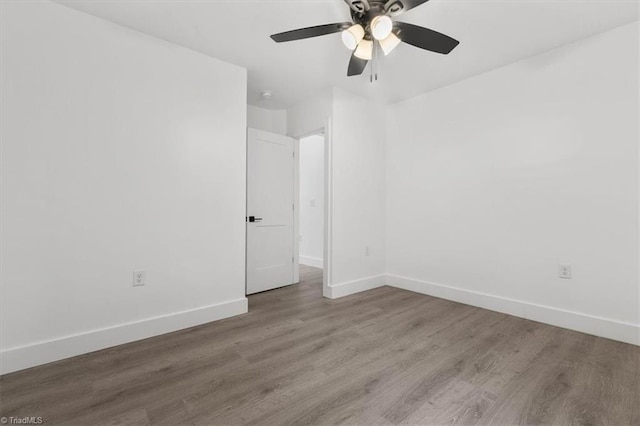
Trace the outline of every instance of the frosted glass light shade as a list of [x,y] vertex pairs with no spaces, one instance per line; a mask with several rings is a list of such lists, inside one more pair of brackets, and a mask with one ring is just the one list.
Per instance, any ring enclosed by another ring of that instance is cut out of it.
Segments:
[[386,38],[391,34],[393,27],[393,23],[390,17],[385,15],[381,15],[374,18],[371,23],[371,30],[373,37],[377,40],[382,40]]
[[342,40],[345,46],[350,50],[354,50],[358,45],[363,38],[365,34],[365,32],[362,26],[358,24],[356,24],[347,29],[342,32]]
[[383,52],[385,56],[387,55],[392,51],[399,45],[401,41],[395,34],[391,33],[388,37],[380,41],[379,42],[380,45]]
[[358,45],[357,49],[355,51],[354,55],[359,58],[365,60],[372,60],[373,45],[373,41],[363,39]]

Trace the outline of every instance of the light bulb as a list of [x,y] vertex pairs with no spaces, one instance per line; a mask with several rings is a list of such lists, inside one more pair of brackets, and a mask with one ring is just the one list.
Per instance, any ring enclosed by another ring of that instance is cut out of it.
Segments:
[[373,41],[364,39],[358,44],[357,50],[356,48],[354,55],[359,58],[365,60],[372,60],[373,45]]
[[390,33],[388,37],[384,39],[379,41],[380,46],[385,56],[392,52],[400,43],[401,41],[394,33]]
[[354,50],[358,45],[363,38],[365,33],[363,28],[360,24],[356,24],[347,29],[342,32],[342,40],[345,46],[350,50]]
[[382,40],[388,37],[391,32],[393,28],[393,22],[390,17],[385,15],[381,15],[374,18],[371,23],[371,29],[373,37],[377,40]]

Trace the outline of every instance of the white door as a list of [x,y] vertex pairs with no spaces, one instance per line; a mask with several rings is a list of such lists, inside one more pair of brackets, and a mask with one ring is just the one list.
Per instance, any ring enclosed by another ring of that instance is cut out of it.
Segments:
[[247,191],[247,248],[246,277],[247,295],[287,285],[294,284],[294,184],[295,180],[294,139],[254,129],[248,129]]

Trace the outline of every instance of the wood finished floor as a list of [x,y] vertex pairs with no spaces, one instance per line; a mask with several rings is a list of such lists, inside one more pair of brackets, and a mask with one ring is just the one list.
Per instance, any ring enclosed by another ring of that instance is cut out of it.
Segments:
[[249,314],[7,375],[0,379],[0,416],[43,416],[46,424],[92,425],[199,424],[226,425],[248,424],[281,425],[323,424],[510,425],[520,424],[623,425],[640,424],[640,351],[638,347],[557,328],[498,313],[388,287],[384,287],[337,300],[324,299],[321,295],[321,270],[303,267],[301,284],[249,297]]

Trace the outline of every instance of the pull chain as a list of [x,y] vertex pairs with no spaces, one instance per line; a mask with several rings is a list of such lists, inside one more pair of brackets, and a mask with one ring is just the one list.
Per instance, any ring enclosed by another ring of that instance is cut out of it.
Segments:
[[372,52],[372,56],[370,70],[370,83],[374,83],[373,82],[375,63],[375,42],[373,43]]
[[374,81],[378,81],[378,64],[379,60],[378,49],[378,44],[375,40],[373,41],[372,54],[371,68],[370,75],[370,83],[373,83]]
[[375,38],[373,41],[373,59],[372,70],[373,76],[372,80],[377,82],[377,68],[378,62],[376,45]]

